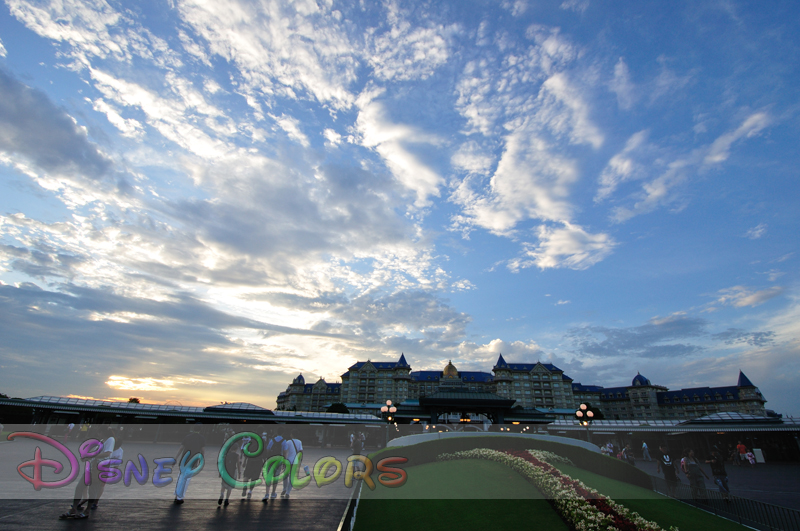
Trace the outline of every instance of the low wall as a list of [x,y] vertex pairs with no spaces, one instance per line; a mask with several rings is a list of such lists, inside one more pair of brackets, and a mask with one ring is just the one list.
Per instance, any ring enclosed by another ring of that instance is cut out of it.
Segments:
[[511,437],[534,440],[539,440],[580,447],[593,452],[600,453],[599,447],[585,441],[563,437],[538,434],[520,434],[488,432],[435,432],[430,433],[411,435],[400,437],[389,441],[386,447],[401,447],[426,442],[451,438],[466,437]]

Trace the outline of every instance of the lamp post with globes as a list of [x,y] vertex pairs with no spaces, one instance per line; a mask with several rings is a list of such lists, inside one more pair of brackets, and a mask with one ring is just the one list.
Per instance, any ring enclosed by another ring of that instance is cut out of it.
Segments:
[[394,415],[398,409],[393,405],[391,400],[387,400],[385,405],[381,407],[382,416],[387,422],[385,436],[385,441],[384,448],[388,443],[388,427],[394,419]]
[[586,427],[586,434],[587,442],[591,442],[590,437],[589,426],[594,419],[595,415],[594,411],[586,404],[582,403],[576,411],[575,416],[581,425]]

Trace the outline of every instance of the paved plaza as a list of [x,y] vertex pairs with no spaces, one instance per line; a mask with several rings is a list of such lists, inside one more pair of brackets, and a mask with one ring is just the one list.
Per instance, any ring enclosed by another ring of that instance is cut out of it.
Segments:
[[[134,483],[126,489],[122,484],[108,485],[97,511],[89,511],[90,517],[85,520],[59,520],[58,516],[69,507],[75,484],[59,489],[43,489],[37,492],[17,474],[16,466],[33,458],[37,444],[29,440],[0,444],[0,530],[143,529],[216,529],[225,526],[235,529],[335,530],[338,525],[351,493],[341,479],[320,489],[312,483],[302,490],[295,490],[289,500],[277,499],[262,503],[266,488],[262,485],[257,487],[250,502],[241,498],[241,490],[233,490],[228,507],[217,506],[221,481],[215,469],[219,447],[206,447],[206,467],[190,484],[184,505],[173,505],[174,483],[158,490],[150,484],[141,486]],[[800,510],[800,464],[775,464],[758,464],[755,468],[726,465],[732,491],[737,496]],[[150,477],[152,482],[152,462],[155,457],[175,457],[178,444],[129,443],[125,447],[125,461],[133,459],[141,452],[151,464]],[[350,454],[346,448],[306,448],[303,462],[312,465],[321,457],[332,456],[345,463]],[[651,475],[656,475],[656,463],[638,460],[637,466]],[[54,458],[53,449],[41,444],[45,457]],[[44,469],[45,479],[52,480],[56,478],[49,469]],[[77,452],[77,443],[69,443],[71,449]],[[706,481],[707,488],[716,488],[711,481]]]
[[[744,466],[737,467],[726,461],[726,469],[729,479],[729,486],[733,495],[762,502],[800,510],[800,464],[794,463],[776,463],[758,464],[754,467]],[[636,466],[644,470],[651,475],[662,477],[664,475],[656,473],[656,461],[651,462],[636,460]],[[710,490],[717,490],[713,480],[705,480],[706,488]],[[702,466],[707,474],[711,476],[709,465]],[[680,474],[682,483],[689,485],[686,477]]]
[[182,506],[175,505],[167,500],[116,500],[104,501],[96,511],[89,511],[89,518],[82,520],[59,520],[58,516],[68,507],[61,501],[4,500],[0,508],[0,529],[9,531],[36,530],[46,531],[93,530],[168,530],[172,531],[218,529],[228,528],[238,531],[261,530],[265,529],[325,531],[336,530],[348,500],[280,500],[263,503],[259,500],[244,502],[237,500],[227,507],[218,507],[215,500],[188,500]]
[[[221,481],[215,469],[219,447],[206,447],[206,464],[202,472],[191,480],[185,503],[181,505],[174,505],[174,483],[158,490],[151,483],[141,486],[135,483],[126,489],[122,484],[108,485],[96,511],[87,511],[89,518],[82,520],[59,520],[58,516],[68,509],[73,495],[75,483],[61,489],[43,489],[37,492],[17,474],[16,467],[21,463],[32,459],[37,444],[29,440],[0,443],[0,529],[4,530],[139,529],[200,530],[226,527],[240,531],[254,529],[309,530],[336,530],[351,494],[341,479],[320,489],[312,483],[302,490],[294,490],[290,499],[273,499],[266,503],[261,501],[266,491],[264,485],[257,486],[250,501],[243,499],[239,488],[232,491],[229,506],[217,506]],[[133,459],[140,453],[149,461],[151,481],[153,457],[174,457],[178,449],[178,444],[129,443],[125,445],[125,461]],[[311,465],[322,456],[334,456],[345,464],[350,451],[343,448],[306,448],[304,462]],[[46,445],[39,444],[45,457],[54,458],[59,455]],[[45,480],[57,479],[50,469],[43,469]],[[68,447],[77,453],[78,443],[69,442]],[[276,492],[281,493],[282,486],[279,482]],[[24,471],[32,475],[31,467]],[[177,479],[177,470],[171,475]]]

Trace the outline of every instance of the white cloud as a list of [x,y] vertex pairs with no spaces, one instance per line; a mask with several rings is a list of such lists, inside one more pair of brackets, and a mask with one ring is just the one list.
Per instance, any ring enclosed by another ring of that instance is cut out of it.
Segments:
[[277,117],[270,115],[280,127],[289,137],[305,147],[310,145],[308,138],[300,129],[300,121],[296,118],[284,115]]
[[767,113],[760,112],[753,114],[746,118],[740,126],[735,130],[724,134],[719,137],[713,142],[705,156],[703,162],[706,165],[718,164],[727,160],[730,155],[730,149],[733,143],[743,138],[751,138],[756,135],[770,124],[771,120]]
[[454,291],[467,291],[476,289],[476,287],[473,283],[466,279],[461,279],[451,284],[451,289]]
[[757,306],[771,299],[780,295],[784,292],[784,288],[777,286],[759,291],[755,291],[744,286],[734,286],[719,291],[720,296],[717,300],[718,303],[733,306],[739,308],[748,306],[752,307]]
[[430,196],[439,196],[439,188],[444,182],[442,177],[433,169],[419,159],[410,149],[414,144],[439,144],[441,140],[412,126],[393,123],[387,115],[386,107],[381,102],[373,100],[370,94],[364,94],[359,99],[359,113],[357,119],[357,127],[362,145],[374,149],[383,159],[397,180],[416,195],[415,206],[422,207],[428,205]]
[[584,13],[589,6],[590,2],[589,0],[565,0],[561,3],[560,8],[566,10],[570,10],[579,13]]
[[760,223],[760,224],[748,230],[743,236],[750,239],[758,239],[762,237],[766,233],[767,229],[767,225],[764,223]]
[[[169,76],[181,98],[167,98],[137,83],[118,78],[107,72],[92,68],[90,71],[96,87],[107,99],[115,101],[124,106],[139,108],[147,117],[148,123],[168,139],[198,156],[209,158],[217,158],[229,151],[230,147],[210,134],[204,131],[191,120],[191,113],[197,112],[213,117],[220,114],[216,108],[206,103],[202,96],[186,84],[185,80],[180,80],[175,76]],[[226,128],[217,129],[223,133]]]
[[467,173],[482,174],[486,174],[490,171],[494,161],[493,157],[481,148],[479,144],[473,140],[471,140],[461,145],[451,158],[451,163],[454,167]]
[[102,99],[100,98],[92,102],[93,109],[98,112],[105,114],[109,122],[120,131],[123,136],[131,138],[141,138],[144,132],[142,124],[134,119],[127,119],[122,117],[117,110],[113,108]]
[[347,87],[356,79],[358,60],[351,42],[328,5],[308,0],[289,2],[270,0],[259,3],[236,1],[222,3],[188,0],[178,2],[178,9],[184,19],[208,44],[209,51],[236,65],[241,75],[243,92],[253,98],[254,105],[263,97],[269,102],[275,95],[293,99],[309,97],[338,109],[350,107],[355,99]]
[[644,183],[641,192],[633,194],[635,201],[632,207],[625,207],[621,206],[614,209],[613,218],[619,222],[625,221],[635,216],[651,211],[660,206],[672,202],[676,197],[675,189],[689,178],[693,172],[706,171],[726,161],[730,155],[730,147],[740,139],[753,137],[770,124],[771,120],[766,113],[759,112],[752,114],[743,120],[742,124],[734,130],[722,134],[711,144],[694,149],[686,155],[674,158],[671,162],[666,164],[666,170],[656,177]]
[[2,40],[0,40],[0,57],[6,57],[7,53],[7,52],[2,42]]
[[550,268],[566,268],[578,270],[586,269],[607,257],[617,244],[611,237],[604,233],[592,234],[587,232],[579,226],[564,222],[561,227],[550,227],[543,225],[537,229],[539,241],[538,245],[527,244],[524,258],[510,260],[508,269],[515,271],[524,268],[535,266],[543,270]]
[[454,219],[455,226],[463,229],[475,225],[486,229],[496,234],[509,234],[519,222],[529,219],[561,220],[570,218],[572,207],[568,201],[569,189],[577,178],[577,171],[573,162],[553,153],[550,146],[529,129],[523,127],[505,137],[505,149],[486,193],[475,191],[472,180],[465,179],[452,194],[451,200],[462,206],[464,212]]
[[554,305],[565,305],[571,303],[571,301],[569,300],[560,300]]
[[509,11],[514,17],[519,17],[527,11],[528,7],[528,2],[525,0],[516,0],[512,1],[508,0],[504,0],[501,5],[505,9]]
[[579,144],[586,143],[597,149],[603,144],[604,139],[602,134],[589,117],[589,107],[580,93],[569,81],[564,74],[559,73],[552,76],[544,82],[539,96],[542,101],[542,107],[537,119],[543,122],[556,134],[568,134],[572,143]]
[[628,67],[624,59],[620,57],[614,68],[614,77],[610,84],[611,91],[615,93],[617,97],[618,103],[621,108],[626,110],[631,108],[637,99],[636,88],[630,81],[630,75]]
[[338,133],[332,129],[328,128],[324,130],[323,134],[327,142],[332,145],[336,146],[340,144],[342,140],[342,136]]
[[648,135],[648,131],[644,130],[636,133],[629,138],[624,148],[610,159],[608,163],[601,173],[599,180],[599,188],[595,198],[595,202],[599,202],[605,199],[612,194],[620,183],[639,177],[644,176],[645,172],[644,166],[634,159],[633,153],[640,149],[645,145]]
[[414,27],[394,2],[387,6],[388,11],[387,20],[389,27],[387,31],[371,35],[368,44],[366,58],[378,79],[399,81],[414,79],[426,79],[439,67],[447,62],[450,54],[450,41],[453,35],[459,31],[458,26],[429,25],[425,27]]

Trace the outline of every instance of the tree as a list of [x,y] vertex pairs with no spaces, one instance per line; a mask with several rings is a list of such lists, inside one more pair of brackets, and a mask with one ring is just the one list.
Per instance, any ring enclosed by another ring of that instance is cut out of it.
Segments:
[[134,403],[138,404],[140,403],[140,399],[136,397],[131,397],[130,399],[129,397],[128,403]]
[[9,398],[9,396],[3,393],[0,393],[0,398]]
[[328,413],[337,413],[350,414],[349,410],[344,403],[333,403],[327,410]]

